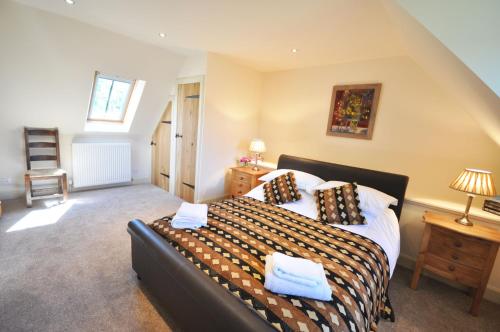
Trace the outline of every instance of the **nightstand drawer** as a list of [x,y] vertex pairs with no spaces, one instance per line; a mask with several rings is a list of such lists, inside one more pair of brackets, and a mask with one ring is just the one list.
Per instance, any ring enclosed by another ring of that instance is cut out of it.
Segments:
[[455,232],[449,232],[438,227],[434,227],[431,236],[430,243],[434,243],[441,244],[447,247],[464,253],[467,255],[477,256],[481,256],[486,257],[490,249],[490,243],[486,241],[462,235]]
[[481,279],[482,271],[466,266],[462,265],[458,263],[453,263],[445,260],[439,257],[429,253],[425,258],[425,264],[427,269],[445,278],[473,287],[477,287],[480,283]]
[[236,196],[244,195],[252,189],[250,183],[239,181],[233,181],[231,187],[231,195]]
[[448,247],[442,242],[430,242],[429,245],[428,252],[434,255],[444,259],[450,262],[458,263],[474,268],[479,269],[483,269],[485,262],[484,256],[478,256],[472,255],[463,251]]
[[250,167],[235,167],[231,168],[231,172],[232,170],[230,189],[231,197],[240,196],[245,194],[261,183],[258,178],[268,173],[270,171],[267,169],[263,169],[255,170]]
[[250,185],[252,181],[252,175],[245,173],[241,172],[233,171],[232,176],[232,181],[233,183],[237,182],[241,182],[246,183]]

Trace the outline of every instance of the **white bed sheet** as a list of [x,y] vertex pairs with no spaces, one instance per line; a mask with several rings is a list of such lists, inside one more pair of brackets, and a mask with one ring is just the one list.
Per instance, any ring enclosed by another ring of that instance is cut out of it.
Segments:
[[[379,244],[384,250],[388,257],[390,269],[390,276],[392,276],[400,251],[400,239],[399,224],[394,211],[390,209],[386,209],[383,213],[376,217],[367,214],[365,217],[367,221],[367,225],[332,225],[332,227],[338,227],[366,237]],[[317,219],[317,207],[313,196],[301,190],[302,197],[299,201],[280,205],[281,207],[313,219]],[[250,191],[245,196],[264,201],[263,183]]]

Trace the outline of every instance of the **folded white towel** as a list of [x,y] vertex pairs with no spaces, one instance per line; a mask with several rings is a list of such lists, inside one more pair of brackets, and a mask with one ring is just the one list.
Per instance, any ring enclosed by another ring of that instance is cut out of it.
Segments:
[[171,222],[172,227],[179,229],[187,229],[185,228],[194,229],[199,228],[207,225],[208,217],[207,218],[208,210],[208,206],[205,204],[193,204],[184,202],[181,205],[176,214],[173,218]]
[[322,264],[313,262],[309,260],[301,258],[294,258],[278,252],[274,252],[272,255],[273,261],[273,271],[275,275],[282,279],[306,286],[311,287],[315,287],[321,284],[325,273]]
[[327,301],[332,301],[332,292],[323,270],[323,280],[317,287],[309,287],[279,278],[273,271],[273,256],[267,254],[266,258],[265,273],[265,280],[264,287],[269,290],[275,293],[305,297],[318,300]]
[[176,216],[182,217],[193,218],[205,218],[207,217],[208,209],[208,205],[206,204],[195,204],[184,202],[183,202],[179,208],[176,214]]

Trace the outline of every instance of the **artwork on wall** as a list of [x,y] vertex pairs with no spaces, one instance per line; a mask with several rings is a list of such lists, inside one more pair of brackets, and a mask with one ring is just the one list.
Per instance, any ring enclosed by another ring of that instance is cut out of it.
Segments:
[[340,85],[333,87],[329,117],[327,127],[327,135],[366,139],[372,138],[374,124],[381,87],[381,83],[372,84]]

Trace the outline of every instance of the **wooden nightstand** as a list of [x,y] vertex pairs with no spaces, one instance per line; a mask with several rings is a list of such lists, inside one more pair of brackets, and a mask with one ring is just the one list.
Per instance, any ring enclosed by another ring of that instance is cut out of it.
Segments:
[[498,250],[500,241],[500,231],[479,225],[465,226],[456,223],[453,218],[449,216],[426,212],[423,217],[423,222],[426,224],[415,269],[410,287],[416,289],[422,269],[424,268],[442,277],[470,287],[474,290],[473,295],[473,300],[470,310],[471,315],[478,316],[479,308]]
[[263,181],[259,181],[258,178],[270,172],[270,170],[261,168],[257,171],[252,170],[252,167],[231,167],[232,172],[231,181],[231,196],[233,197],[240,196],[245,194],[255,187],[259,185]]

